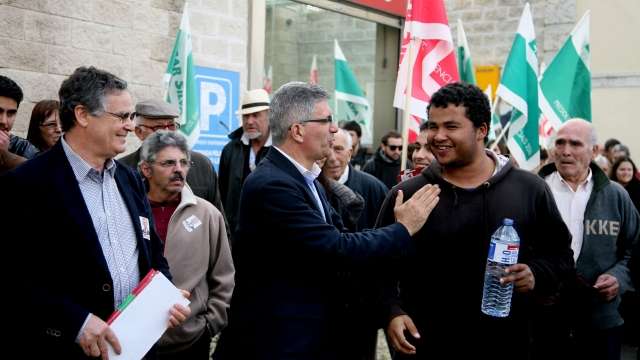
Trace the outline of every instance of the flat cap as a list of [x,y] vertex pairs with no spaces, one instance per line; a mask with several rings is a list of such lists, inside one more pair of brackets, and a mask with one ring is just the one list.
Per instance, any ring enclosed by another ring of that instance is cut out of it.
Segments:
[[138,102],[135,107],[135,111],[137,115],[152,119],[157,118],[176,118],[180,116],[177,109],[172,105],[165,102],[153,99],[149,99]]

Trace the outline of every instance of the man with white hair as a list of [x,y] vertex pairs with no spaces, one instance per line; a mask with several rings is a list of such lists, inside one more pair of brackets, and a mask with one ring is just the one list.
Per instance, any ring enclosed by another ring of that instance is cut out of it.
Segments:
[[622,294],[632,288],[628,264],[633,246],[640,238],[640,217],[624,188],[609,179],[606,175],[593,161],[597,147],[596,135],[592,124],[582,119],[571,119],[561,126],[555,139],[555,162],[542,168],[540,173],[551,189],[562,217],[572,235],[571,245],[576,263],[577,275],[567,286],[565,308],[561,308],[560,314],[566,311],[570,314],[569,325],[571,337],[567,354],[576,359],[620,359],[623,320],[618,310]]
[[357,231],[374,227],[377,216],[381,206],[386,196],[388,189],[382,182],[373,176],[356,169],[350,163],[352,152],[352,138],[346,130],[339,128],[337,132],[334,136],[334,141],[332,146],[333,152],[328,158],[323,170],[324,174],[334,180],[345,185],[355,192],[361,195],[365,201],[365,206],[362,214],[358,222]]

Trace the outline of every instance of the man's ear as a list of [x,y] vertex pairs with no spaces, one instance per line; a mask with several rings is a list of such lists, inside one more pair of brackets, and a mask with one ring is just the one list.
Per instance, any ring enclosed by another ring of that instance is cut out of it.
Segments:
[[480,139],[484,141],[488,134],[488,125],[485,123],[481,123],[481,125],[477,128],[479,132],[478,134],[480,138]]
[[74,113],[76,121],[80,127],[86,128],[88,126],[90,113],[88,111],[86,107],[81,105],[77,105],[74,109]]
[[146,179],[150,178],[152,173],[152,170],[150,166],[147,162],[143,161],[139,166],[140,171],[144,177]]
[[134,132],[138,139],[141,139],[139,140],[144,141],[144,136],[142,128],[139,126],[135,126],[134,128]]
[[296,143],[303,143],[304,141],[304,126],[301,125],[303,124],[295,123],[292,126],[290,131],[291,137]]

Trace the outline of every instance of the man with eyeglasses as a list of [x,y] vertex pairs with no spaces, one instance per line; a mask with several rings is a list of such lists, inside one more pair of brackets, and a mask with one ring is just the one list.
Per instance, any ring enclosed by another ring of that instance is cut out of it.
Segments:
[[[6,189],[3,200],[12,207],[0,206],[0,219],[7,222],[3,229],[7,255],[2,263],[4,274],[14,274],[13,291],[19,295],[7,314],[12,327],[7,342],[27,352],[29,358],[83,359],[90,357],[107,357],[108,344],[118,353],[125,350],[106,321],[151,269],[156,269],[171,278],[160,240],[153,226],[152,214],[140,176],[128,167],[114,160],[115,156],[125,150],[127,134],[133,130],[133,103],[125,81],[107,72],[91,67],[79,67],[62,84],[60,90],[60,118],[65,135],[50,150],[24,164],[0,178],[0,188]],[[167,315],[170,326],[177,326],[190,315],[190,308],[175,304]]]
[[401,194],[396,200],[396,215],[398,222],[384,228],[356,233],[344,233],[340,217],[330,205],[321,186],[316,179],[321,170],[316,162],[329,155],[337,127],[332,121],[327,92],[319,86],[298,82],[284,84],[274,95],[270,107],[270,128],[274,145],[258,167],[247,177],[241,194],[238,225],[233,249],[237,285],[232,298],[229,326],[223,333],[218,343],[213,359],[353,359],[349,353],[352,326],[345,326],[343,315],[343,294],[338,290],[339,272],[347,266],[363,266],[367,264],[381,264],[406,253],[412,245],[411,236],[419,230],[438,200],[438,187],[427,186],[411,201],[403,203]]
[[[163,101],[152,99],[137,102],[135,109],[135,126],[134,131],[137,137],[142,141],[155,132],[159,130],[166,130],[175,131],[180,128],[180,124],[175,121],[180,116],[177,110],[171,105]],[[218,187],[218,177],[210,160],[204,155],[198,152],[189,151],[190,157],[193,165],[188,173],[186,181],[196,196],[203,198],[213,204],[224,216],[224,212]],[[136,170],[140,163],[140,147],[137,150],[130,154],[121,158],[120,161],[130,166]]]
[[253,171],[268,152],[271,146],[271,138],[269,128],[269,95],[264,89],[254,89],[246,92],[243,97],[241,108],[236,114],[241,116],[242,126],[232,132],[228,136],[230,140],[223,149],[220,160],[220,190],[229,223],[232,231],[236,231],[240,195],[243,184],[247,176]]
[[161,130],[148,136],[142,144],[140,170],[149,185],[147,195],[153,212],[154,220],[160,238],[164,243],[164,252],[174,278],[174,284],[180,288],[188,289],[192,294],[190,306],[193,314],[181,327],[169,330],[163,335],[158,344],[158,356],[160,360],[179,359],[209,359],[211,339],[227,324],[227,312],[234,285],[234,269],[224,221],[221,212],[205,199],[196,196],[185,181],[191,168],[190,152],[185,137],[178,132]]
[[34,157],[38,154],[39,150],[27,140],[10,133],[17,116],[18,107],[23,99],[23,93],[20,87],[10,78],[0,75],[0,174],[4,172],[12,169],[25,161]]
[[402,136],[397,131],[390,131],[382,137],[380,148],[376,153],[373,158],[368,161],[361,170],[372,175],[380,180],[390,189],[398,183],[397,178],[400,173],[401,169]]

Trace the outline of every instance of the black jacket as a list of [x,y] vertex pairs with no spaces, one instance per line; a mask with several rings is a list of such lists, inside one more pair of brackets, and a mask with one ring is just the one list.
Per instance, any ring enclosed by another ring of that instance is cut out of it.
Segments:
[[[418,359],[437,357],[440,353],[454,349],[457,358],[474,358],[481,359],[494,357],[497,350],[509,358],[520,359],[527,357],[533,296],[554,294],[562,283],[574,273],[574,264],[570,247],[570,234],[557,209],[550,190],[543,180],[533,174],[514,168],[508,161],[500,171],[479,187],[472,189],[459,188],[443,179],[440,166],[435,161],[418,176],[400,183],[388,195],[380,215],[379,226],[394,222],[393,208],[397,191],[402,189],[406,200],[425,184],[437,184],[441,187],[440,199],[423,228],[415,235],[416,251],[410,259],[399,265],[399,293],[395,280],[388,289],[387,300],[391,317],[406,313],[413,319],[422,337],[417,343]],[[499,227],[504,218],[512,218],[521,241],[518,262],[529,266],[535,277],[535,290],[527,294],[514,293],[510,314],[507,318],[499,319],[483,315],[481,308],[485,268],[491,234]],[[472,339],[481,346],[459,347],[466,339]]]
[[345,185],[363,197],[365,204],[363,211],[358,221],[357,231],[361,231],[365,229],[370,229],[374,227],[377,219],[378,214],[386,196],[388,189],[382,182],[370,174],[360,171],[349,165],[349,175]]
[[380,149],[375,153],[374,157],[367,162],[361,170],[372,175],[384,183],[386,187],[390,189],[398,183],[398,175],[400,174],[401,164],[400,160],[392,160],[385,156],[382,149]]
[[[225,209],[231,231],[235,233],[238,220],[238,215],[240,199],[240,195],[244,181],[251,172],[249,168],[249,145],[244,145],[241,140],[243,129],[240,127],[228,135],[231,140],[225,146],[222,151],[219,168],[220,186],[220,191],[223,205]],[[264,146],[258,153],[256,157],[256,165],[265,157],[268,152],[270,147]]]

